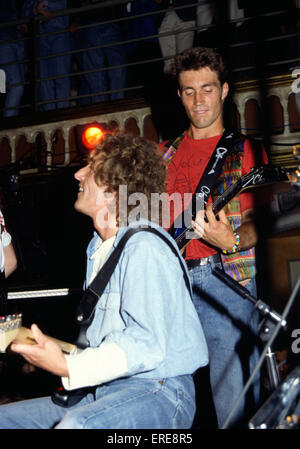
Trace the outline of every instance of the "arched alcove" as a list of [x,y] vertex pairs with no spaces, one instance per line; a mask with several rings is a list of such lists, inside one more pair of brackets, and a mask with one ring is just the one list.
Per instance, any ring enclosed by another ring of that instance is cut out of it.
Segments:
[[145,138],[155,142],[159,142],[159,136],[156,129],[155,128],[151,115],[147,115],[144,120],[143,134]]
[[296,95],[297,94],[293,93],[289,95],[288,102],[288,114],[290,126],[289,125],[290,132],[296,132],[300,131],[300,93],[298,94],[297,102],[296,99]]
[[125,122],[125,130],[130,133],[134,135],[139,136],[140,135],[140,131],[138,126],[137,123],[136,119],[132,117],[129,117]]
[[262,127],[262,123],[261,110],[259,106],[258,102],[256,99],[250,98],[252,99],[247,100],[245,106],[244,114],[245,118],[245,134],[250,135],[256,136],[261,134]]
[[279,97],[275,95],[272,95],[267,98],[267,111],[268,115],[267,119],[269,124],[270,131],[272,135],[278,134],[282,134],[284,131],[284,114],[282,105],[281,105]]
[[23,166],[23,161],[27,158],[29,157],[31,149],[31,145],[24,134],[20,134],[17,138],[15,149],[15,161],[20,161],[22,168]]
[[9,164],[11,161],[11,155],[12,151],[9,140],[7,137],[3,137],[0,142],[0,167]]
[[52,162],[54,165],[57,164],[63,164],[65,160],[65,138],[69,138],[69,132],[68,135],[64,136],[62,130],[60,129],[56,129],[58,130],[55,130],[52,136],[51,143],[52,141],[52,148],[48,150],[52,151]]

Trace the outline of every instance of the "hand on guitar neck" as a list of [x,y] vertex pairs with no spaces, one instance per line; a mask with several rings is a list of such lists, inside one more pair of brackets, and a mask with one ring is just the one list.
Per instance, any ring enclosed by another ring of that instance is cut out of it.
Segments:
[[33,324],[31,327],[32,336],[36,344],[31,345],[22,342],[18,342],[18,337],[11,345],[11,350],[23,356],[28,362],[37,367],[45,370],[62,377],[68,377],[68,369],[66,359],[62,351],[57,343],[43,334],[37,325]]
[[46,370],[56,375],[66,377],[68,376],[68,370],[64,353],[72,354],[76,349],[76,346],[51,337],[47,336],[39,329],[37,325],[33,324],[30,329],[21,326],[21,315],[12,315],[14,316],[2,317],[0,324],[0,351],[4,352],[9,345],[11,350],[21,355],[30,363],[35,366]]

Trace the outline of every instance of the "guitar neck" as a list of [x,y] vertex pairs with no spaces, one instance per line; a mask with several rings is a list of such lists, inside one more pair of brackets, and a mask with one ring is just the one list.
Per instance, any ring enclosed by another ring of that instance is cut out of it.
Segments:
[[[16,339],[19,342],[31,345],[37,344],[33,337],[32,334],[31,330],[22,326],[21,326],[18,331],[17,336],[16,334]],[[75,352],[77,348],[76,345],[48,336],[45,336],[49,339],[57,344],[63,352],[67,354],[71,354]]]
[[[5,352],[8,346],[15,340],[21,343],[32,345],[37,344],[30,329],[21,326],[21,314],[19,315],[10,315],[7,317],[2,317],[0,324],[0,352]],[[64,353],[69,354],[73,354],[77,349],[76,345],[48,336],[47,336],[50,340],[56,343],[61,349]]]
[[239,179],[238,181],[230,186],[224,193],[224,194],[219,197],[213,204],[212,209],[215,215],[218,214],[223,207],[234,198],[241,189],[241,184]]

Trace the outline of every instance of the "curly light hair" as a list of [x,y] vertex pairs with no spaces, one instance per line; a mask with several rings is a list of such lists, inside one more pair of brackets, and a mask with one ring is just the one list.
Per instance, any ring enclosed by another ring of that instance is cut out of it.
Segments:
[[[151,217],[151,195],[164,193],[166,188],[166,168],[157,144],[154,142],[138,136],[134,136],[124,132],[119,131],[113,134],[108,134],[91,154],[88,162],[93,173],[96,184],[106,187],[106,192],[116,194],[117,223],[121,225],[127,225],[127,219],[132,209],[136,207],[136,204],[132,204],[127,200],[132,195],[137,195],[142,194],[147,205],[146,209],[139,209],[141,218],[147,218]],[[126,186],[126,192],[127,196],[126,200],[127,210],[120,210],[120,186]],[[158,217],[155,221],[161,222],[161,212]]]

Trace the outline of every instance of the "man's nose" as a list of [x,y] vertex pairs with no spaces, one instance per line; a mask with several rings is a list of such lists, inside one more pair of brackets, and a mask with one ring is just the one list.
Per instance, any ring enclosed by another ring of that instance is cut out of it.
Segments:
[[75,179],[79,181],[83,179],[84,175],[85,176],[88,169],[88,165],[87,165],[83,167],[77,171],[74,175]]
[[202,92],[198,91],[196,91],[194,96],[194,100],[195,104],[202,104],[204,101],[204,96]]

